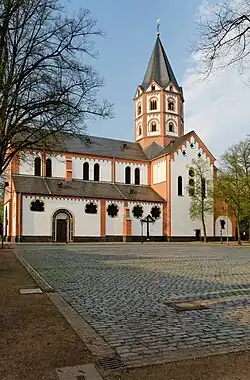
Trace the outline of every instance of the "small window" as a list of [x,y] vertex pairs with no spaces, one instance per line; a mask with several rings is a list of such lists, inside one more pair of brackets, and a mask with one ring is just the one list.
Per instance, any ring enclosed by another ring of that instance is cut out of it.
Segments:
[[184,149],[182,152],[183,156],[187,156],[187,153]]
[[202,178],[201,182],[202,188],[202,199],[205,199],[206,197],[206,182],[205,178]]
[[194,196],[195,194],[194,188],[189,188],[189,194],[190,196]]
[[200,151],[198,154],[199,159],[200,158],[201,158],[202,155]]
[[89,180],[89,163],[87,162],[86,161],[83,165],[83,180]]
[[183,194],[183,186],[182,181],[183,183],[182,178],[182,176],[179,176],[178,179],[178,196],[182,196]]
[[85,209],[85,213],[90,214],[97,214],[97,205],[92,202],[91,202],[87,204],[86,203]]
[[173,87],[174,86],[170,85],[169,90],[171,92],[173,92]]
[[161,211],[160,207],[156,206],[152,207],[152,208],[150,212],[152,216],[155,220],[159,219],[161,215]]
[[34,200],[36,201],[32,201],[30,206],[30,210],[36,212],[44,212],[45,210],[44,206],[44,202],[39,200]]
[[168,110],[173,111],[175,111],[175,104],[173,100],[169,100],[168,103]]
[[125,184],[130,184],[131,182],[131,171],[130,167],[126,167],[125,170]]
[[100,181],[100,168],[99,164],[96,163],[94,166],[94,181]]
[[35,167],[34,174],[36,176],[41,176],[41,159],[40,157],[36,157],[34,163]]
[[169,132],[174,132],[174,126],[173,122],[170,122],[169,125]]
[[141,136],[142,132],[142,128],[140,125],[138,128],[138,136]]
[[150,110],[156,110],[157,108],[157,100],[151,100],[150,103]]
[[157,125],[154,121],[151,125],[151,132],[156,132],[157,130]]
[[194,177],[194,170],[192,169],[189,170],[189,175],[190,177]]
[[155,91],[155,85],[152,85],[151,87],[151,91]]
[[137,205],[133,207],[132,211],[133,215],[136,219],[140,219],[143,215],[143,210],[142,206],[138,205]]
[[118,206],[114,204],[110,204],[109,206],[108,204],[107,210],[108,216],[112,218],[118,217],[117,216],[119,211]]
[[189,180],[189,184],[190,186],[194,186],[195,183],[193,178],[192,178],[190,179]]
[[52,177],[52,162],[50,158],[48,159],[46,159],[46,177]]
[[137,109],[137,114],[140,115],[142,111],[141,103],[139,103]]
[[140,170],[141,169],[137,168],[135,170],[135,183],[136,185],[140,185]]

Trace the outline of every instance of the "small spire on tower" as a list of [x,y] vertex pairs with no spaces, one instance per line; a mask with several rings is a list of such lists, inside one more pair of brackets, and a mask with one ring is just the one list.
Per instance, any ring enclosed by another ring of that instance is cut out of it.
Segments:
[[160,36],[160,19],[157,19],[157,36]]

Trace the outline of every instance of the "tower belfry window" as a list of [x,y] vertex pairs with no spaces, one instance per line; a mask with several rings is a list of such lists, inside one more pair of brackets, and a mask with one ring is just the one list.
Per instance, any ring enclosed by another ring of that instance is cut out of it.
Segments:
[[156,122],[153,122],[151,125],[151,132],[156,132],[157,130],[157,126]]
[[168,100],[168,110],[171,111],[175,111],[175,104],[174,100]]
[[170,122],[169,125],[169,132],[174,132],[174,126],[173,122]]
[[151,91],[155,91],[155,85],[152,85],[151,87]]
[[151,100],[150,103],[150,110],[156,110],[157,108],[157,100]]
[[142,111],[141,103],[139,103],[137,109],[137,114],[140,115]]

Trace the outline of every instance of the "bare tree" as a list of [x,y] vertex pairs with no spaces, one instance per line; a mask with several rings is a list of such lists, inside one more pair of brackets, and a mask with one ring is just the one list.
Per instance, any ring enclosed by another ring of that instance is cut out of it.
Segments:
[[58,0],[1,0],[0,5],[0,176],[17,153],[26,148],[36,147],[42,149],[48,149],[53,145],[62,143],[63,132],[84,135],[86,131],[86,119],[96,117],[105,118],[111,116],[111,106],[107,101],[98,101],[97,94],[103,85],[103,81],[90,64],[92,58],[97,57],[91,39],[102,34],[92,19],[88,10],[80,10],[77,17],[68,17]]
[[208,241],[207,240],[206,217],[212,213],[213,209],[213,195],[212,172],[209,163],[202,157],[197,160],[193,159],[189,168],[189,173],[190,177],[189,182],[187,189],[191,199],[190,207],[189,212],[191,220],[199,220],[202,222],[204,238],[204,242]]
[[214,70],[236,65],[241,73],[250,67],[250,0],[225,0],[216,4],[206,6],[198,23],[198,42],[194,44],[191,51],[198,54],[200,61],[199,69],[207,78]]

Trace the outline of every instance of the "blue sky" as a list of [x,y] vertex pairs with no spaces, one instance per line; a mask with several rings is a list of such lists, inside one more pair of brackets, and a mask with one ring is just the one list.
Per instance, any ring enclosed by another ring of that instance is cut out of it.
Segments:
[[[141,83],[156,39],[156,19],[161,18],[161,38],[173,69],[179,83],[184,86],[184,94],[186,101],[186,116],[190,115],[187,124],[187,130],[196,129],[202,138],[206,138],[209,143],[215,140],[213,134],[219,128],[214,128],[214,124],[217,120],[217,113],[221,114],[220,109],[215,110],[214,120],[210,120],[213,126],[209,128],[208,119],[203,127],[203,119],[209,116],[204,114],[208,100],[206,96],[208,91],[213,98],[214,92],[209,91],[209,86],[197,87],[196,78],[190,78],[190,56],[188,50],[191,41],[195,39],[196,27],[194,22],[199,8],[204,2],[200,0],[177,0],[173,1],[161,0],[81,0],[72,0],[66,5],[70,12],[76,12],[80,7],[90,9],[94,19],[98,20],[98,26],[103,29],[106,34],[106,38],[98,37],[95,41],[100,54],[98,60],[93,61],[93,65],[105,79],[105,88],[101,91],[100,96],[114,103],[115,118],[111,120],[88,122],[88,134],[127,140],[133,140],[133,98],[137,85]],[[227,145],[233,142],[233,135],[223,143],[223,149],[220,145],[209,148],[219,155]],[[197,105],[198,100],[194,95],[202,91],[203,97],[203,112]],[[244,128],[240,139],[246,134]],[[189,96],[193,103],[188,102],[187,96]],[[223,105],[228,104],[225,98]],[[185,87],[185,82],[187,86],[187,93]],[[210,0],[209,4],[215,2]]]

